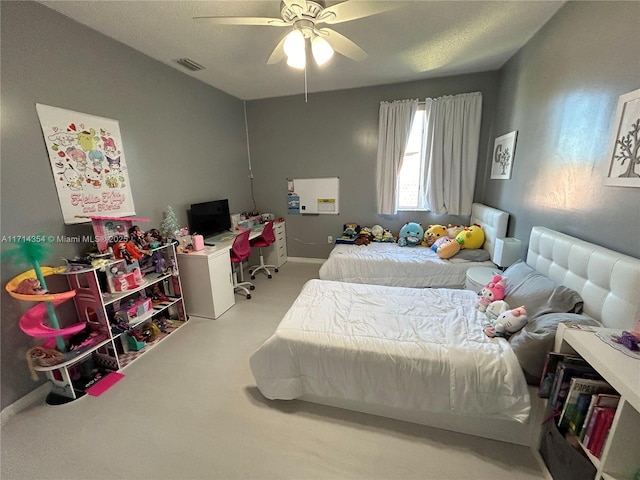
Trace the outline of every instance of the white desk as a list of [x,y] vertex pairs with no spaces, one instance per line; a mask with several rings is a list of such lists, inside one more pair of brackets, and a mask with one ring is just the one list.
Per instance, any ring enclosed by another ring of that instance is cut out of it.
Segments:
[[[215,246],[207,246],[202,250],[189,253],[179,253],[177,257],[181,278],[185,307],[187,314],[200,317],[216,319],[235,304],[235,294],[229,253],[236,236],[231,232],[227,235],[217,237],[223,239],[214,242]],[[251,230],[250,239],[258,237],[262,231],[262,226]]]
[[[214,245],[205,245],[205,249],[197,252],[190,253],[189,255],[205,252],[208,254],[215,250],[230,250],[235,238],[240,232],[232,232],[230,231],[225,233],[216,235],[212,237],[208,237],[205,240],[208,244],[210,240]],[[260,236],[264,227],[261,225],[251,229],[249,237],[250,240]]]

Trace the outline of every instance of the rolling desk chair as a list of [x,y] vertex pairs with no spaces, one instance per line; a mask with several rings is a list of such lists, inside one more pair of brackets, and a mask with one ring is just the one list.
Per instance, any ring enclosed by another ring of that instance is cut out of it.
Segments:
[[251,279],[255,279],[256,272],[263,270],[265,271],[269,279],[273,278],[269,269],[272,268],[278,273],[278,267],[274,265],[265,265],[262,248],[271,245],[275,240],[275,235],[273,229],[273,222],[271,221],[266,223],[265,222],[262,234],[254,239],[250,240],[250,246],[253,248],[258,247],[260,256],[260,265],[254,265],[249,268]]
[[[254,290],[255,286],[250,282],[245,282],[243,276],[242,262],[248,258],[251,253],[251,246],[249,241],[250,229],[237,235],[235,238],[230,251],[230,257],[233,269],[233,280],[234,292],[240,290],[244,292],[247,299],[251,299],[250,290]],[[240,282],[238,282],[238,276],[237,271],[239,267],[240,273]]]

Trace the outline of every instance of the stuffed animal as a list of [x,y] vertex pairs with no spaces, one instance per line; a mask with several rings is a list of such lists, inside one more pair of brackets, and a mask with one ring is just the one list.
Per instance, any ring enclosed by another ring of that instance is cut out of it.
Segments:
[[487,307],[485,313],[491,322],[495,321],[499,315],[510,309],[509,305],[503,300],[499,300],[490,303]]
[[484,332],[488,337],[507,337],[523,328],[528,322],[526,310],[524,307],[519,307],[514,309],[505,311],[499,315],[495,321],[490,324],[485,325]]
[[372,241],[377,242],[381,242],[383,237],[384,231],[383,227],[379,225],[373,225],[375,226],[371,227]]
[[456,255],[460,251],[461,247],[459,243],[455,240],[448,237],[442,237],[436,241],[432,247],[437,254],[439,258],[444,259],[448,259]]
[[399,234],[398,243],[399,246],[415,246],[420,245],[424,235],[424,231],[421,225],[415,222],[407,222],[401,229]]
[[371,230],[369,227],[363,227],[360,231],[357,238],[356,237],[355,244],[358,245],[369,245],[372,237]]
[[485,236],[481,226],[477,224],[472,225],[463,229],[456,237],[456,241],[460,244],[462,248],[469,249],[477,249],[481,248],[485,240]]
[[351,240],[356,238],[360,230],[360,226],[354,223],[349,223],[344,225],[343,233],[341,238],[346,239],[351,239]]
[[427,246],[430,247],[440,238],[448,236],[447,228],[442,225],[429,225],[424,233],[423,246]]
[[391,243],[395,243],[395,239],[390,229],[384,229],[382,237],[381,242]]
[[455,239],[460,232],[464,230],[465,227],[462,225],[458,225],[448,224],[447,229],[447,233],[450,239]]
[[47,293],[47,290],[42,289],[40,281],[36,278],[25,278],[18,284],[14,292],[19,294],[26,295],[42,295]]
[[478,294],[478,300],[475,306],[480,312],[485,312],[487,308],[492,302],[503,299],[505,295],[506,280],[500,275],[495,274],[489,284],[488,282]]

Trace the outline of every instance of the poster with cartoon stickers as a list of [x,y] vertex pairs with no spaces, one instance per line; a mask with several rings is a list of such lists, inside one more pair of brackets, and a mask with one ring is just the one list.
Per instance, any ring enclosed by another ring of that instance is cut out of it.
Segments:
[[118,121],[41,104],[36,105],[50,161],[65,224],[74,224],[87,222],[89,216],[129,216],[135,213]]

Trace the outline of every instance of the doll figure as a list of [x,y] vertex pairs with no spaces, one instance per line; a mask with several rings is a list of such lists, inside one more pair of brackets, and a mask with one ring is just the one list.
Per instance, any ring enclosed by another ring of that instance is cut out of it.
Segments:
[[140,249],[144,248],[145,244],[144,239],[144,235],[140,229],[137,225],[131,227],[128,231],[129,237],[129,241],[134,243],[134,245]]
[[155,268],[155,272],[159,274],[163,274],[166,270],[166,262],[163,256],[160,252],[161,251],[155,251],[153,254],[153,261]]
[[127,264],[131,264],[135,261],[140,259],[144,257],[149,252],[139,249],[132,241],[125,242],[117,242],[113,248],[115,259],[124,259]]

